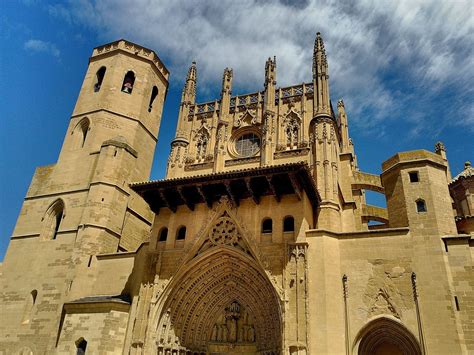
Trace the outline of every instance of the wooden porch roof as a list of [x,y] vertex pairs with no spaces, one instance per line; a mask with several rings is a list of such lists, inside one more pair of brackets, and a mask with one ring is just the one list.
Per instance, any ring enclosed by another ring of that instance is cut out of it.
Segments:
[[319,205],[320,197],[317,191],[307,163],[302,162],[238,170],[234,171],[186,177],[134,183],[129,186],[146,200],[153,212],[157,213],[165,206],[175,213],[179,205],[185,205],[192,211],[197,203],[206,203],[209,208],[223,196],[227,196],[237,207],[241,200],[250,197],[258,205],[262,196],[271,195],[279,202],[283,195],[294,194],[300,199],[304,190],[315,209]]

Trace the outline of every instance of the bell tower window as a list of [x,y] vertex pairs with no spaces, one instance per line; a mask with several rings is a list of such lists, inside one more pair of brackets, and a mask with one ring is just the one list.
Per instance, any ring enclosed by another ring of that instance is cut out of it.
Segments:
[[125,93],[131,94],[132,93],[135,79],[135,75],[132,71],[128,71],[125,76],[124,79],[121,91]]
[[153,103],[156,98],[158,94],[158,89],[155,85],[152,90],[148,111],[149,112],[153,111],[152,110]]
[[62,220],[64,217],[64,202],[60,199],[52,204],[46,213],[45,217],[43,217],[43,221],[44,225],[43,230],[43,239],[50,240],[54,240],[57,238],[61,224]]
[[96,81],[94,85],[94,92],[98,92],[100,89],[105,75],[106,69],[107,68],[103,66],[97,71],[96,76]]
[[86,117],[79,122],[72,133],[74,135],[74,139],[73,148],[76,149],[84,147],[89,129],[90,127],[90,122],[88,118]]

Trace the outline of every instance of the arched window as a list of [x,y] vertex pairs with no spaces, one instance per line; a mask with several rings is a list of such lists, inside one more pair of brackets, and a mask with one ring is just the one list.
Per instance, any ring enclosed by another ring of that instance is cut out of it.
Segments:
[[270,218],[265,218],[262,222],[261,232],[264,233],[272,233],[272,219]]
[[186,228],[185,226],[181,226],[178,230],[176,237],[176,240],[184,240],[186,236]]
[[52,240],[56,239],[58,234],[61,223],[64,216],[64,202],[60,199],[58,199],[50,206],[43,218],[43,231],[42,235],[43,239],[52,239]]
[[165,241],[167,240],[168,232],[168,228],[165,227],[161,229],[159,235],[159,241],[162,242],[160,241]]
[[284,218],[283,228],[283,232],[293,232],[294,230],[294,219],[292,216],[288,216]]
[[418,199],[416,202],[417,212],[427,212],[426,204],[424,200],[422,199]]
[[105,75],[106,69],[107,68],[103,66],[97,71],[96,76],[96,80],[94,86],[94,92],[98,92],[100,89]]
[[36,302],[38,291],[35,289],[31,291],[26,300],[25,309],[24,311],[22,323],[24,324],[29,323],[32,314],[33,308]]
[[82,355],[86,354],[87,342],[84,338],[80,337],[76,342],[76,355]]
[[74,148],[76,149],[84,147],[89,129],[90,127],[90,123],[89,118],[85,117],[77,124],[72,133],[74,137]]
[[260,143],[260,138],[256,133],[250,132],[252,133],[246,133],[237,138],[235,142],[235,149],[238,154],[242,157],[249,157],[255,155],[260,149],[261,141]]
[[151,112],[152,110],[153,103],[156,98],[158,94],[158,89],[155,85],[152,90],[152,91],[149,104],[148,112]]
[[128,71],[125,76],[124,79],[121,91],[125,93],[131,94],[133,89],[135,78],[135,74],[132,72],[134,71]]

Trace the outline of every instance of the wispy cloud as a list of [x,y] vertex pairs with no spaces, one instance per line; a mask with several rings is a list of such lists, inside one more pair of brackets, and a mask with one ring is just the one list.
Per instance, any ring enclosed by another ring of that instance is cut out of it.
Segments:
[[156,49],[171,70],[175,79],[183,80],[187,67],[193,59],[198,61],[199,91],[203,96],[218,95],[222,71],[227,66],[234,68],[235,92],[262,89],[265,59],[276,54],[278,66],[277,83],[282,86],[311,80],[312,45],[317,31],[322,32],[328,53],[333,99],[343,96],[352,121],[369,132],[393,120],[406,121],[412,134],[420,134],[422,126],[440,126],[454,124],[447,120],[458,110],[449,104],[453,97],[470,117],[457,120],[455,124],[464,126],[474,132],[472,122],[472,83],[474,79],[472,64],[474,5],[472,1],[403,0],[397,1],[287,1],[253,0],[206,2],[180,0],[167,2],[144,0],[130,2],[81,0],[49,7],[50,15],[94,29],[104,41],[124,37]]
[[60,57],[60,51],[56,46],[56,45],[50,42],[40,40],[36,39],[30,39],[24,43],[24,49],[39,52],[43,52],[51,55],[59,59]]

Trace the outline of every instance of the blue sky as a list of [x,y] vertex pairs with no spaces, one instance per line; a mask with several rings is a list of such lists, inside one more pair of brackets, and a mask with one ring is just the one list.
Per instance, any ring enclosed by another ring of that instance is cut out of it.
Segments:
[[312,1],[220,1],[216,2],[139,0],[135,1],[12,1],[5,0],[0,3],[0,35],[2,46],[0,57],[2,92],[0,96],[0,146],[2,154],[0,161],[0,259],[2,259],[35,167],[55,163],[93,47],[120,38],[125,38],[155,50],[171,72],[170,89],[167,99],[151,178],[163,178],[170,142],[174,133],[180,94],[187,68],[194,59],[198,63],[198,102],[219,97],[222,73],[225,66],[234,68],[234,95],[263,89],[265,58],[277,55],[277,79],[279,87],[310,81],[312,48],[316,31],[320,31],[324,38],[329,62],[331,95],[334,104],[340,96],[344,99],[360,167],[364,171],[379,173],[382,162],[398,151],[417,149],[432,150],[438,139],[445,143],[453,175],[462,170],[464,161],[474,159],[473,48],[474,3],[470,1]]

